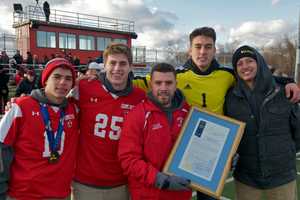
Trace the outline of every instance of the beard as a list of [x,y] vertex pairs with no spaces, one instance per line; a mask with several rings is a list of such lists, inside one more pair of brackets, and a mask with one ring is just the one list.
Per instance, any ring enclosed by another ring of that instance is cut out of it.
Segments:
[[172,98],[172,96],[168,93],[170,92],[166,92],[162,91],[164,92],[158,92],[157,99],[163,106],[169,106],[171,104]]

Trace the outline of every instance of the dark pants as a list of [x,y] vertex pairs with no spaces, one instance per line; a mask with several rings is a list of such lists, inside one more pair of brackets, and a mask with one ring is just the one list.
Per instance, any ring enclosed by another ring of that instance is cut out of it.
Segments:
[[45,15],[46,18],[46,22],[49,22],[49,15]]
[[199,192],[197,192],[197,200],[216,200],[216,199],[203,193]]
[[0,114],[4,114],[5,108],[5,106],[8,100],[8,91],[9,93],[8,88],[7,86],[2,86],[4,87],[0,87]]

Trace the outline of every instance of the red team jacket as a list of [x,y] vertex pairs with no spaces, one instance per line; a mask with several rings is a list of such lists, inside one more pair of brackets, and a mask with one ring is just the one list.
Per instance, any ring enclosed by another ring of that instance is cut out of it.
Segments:
[[180,108],[174,111],[172,117],[172,125],[169,124],[166,114],[149,100],[144,100],[146,101],[136,106],[136,108],[129,113],[123,126],[121,139],[119,145],[119,158],[125,174],[128,175],[129,184],[129,188],[132,200],[142,200],[146,199],[157,200],[187,200],[191,199],[192,191],[181,191],[161,190],[154,187],[156,176],[159,171],[161,171],[165,163],[176,140],[182,126],[185,118],[188,113],[189,107],[186,103]]
[[[74,104],[69,103],[65,110],[64,125],[64,129],[59,150],[60,158],[58,162],[54,164],[50,164],[47,159],[50,155],[49,147],[39,103],[31,97],[17,98],[17,102],[13,105],[11,110],[5,115],[0,124],[0,142],[13,147],[14,151],[14,160],[11,166],[11,174],[8,195],[19,200],[35,200],[47,198],[66,198],[70,193],[70,187],[73,174],[74,174],[76,150],[78,138],[78,133],[77,112]],[[54,108],[48,105],[49,114],[54,132],[58,126],[59,116],[58,107]]]
[[79,94],[80,122],[80,139],[78,151],[77,163],[75,177],[75,181],[88,185],[104,187],[113,187],[125,184],[127,183],[127,179],[124,175],[119,162],[117,153],[120,135],[120,130],[123,125],[124,118],[131,109],[145,98],[145,92],[135,87],[129,95],[119,97],[107,91],[100,81],[96,80],[92,81],[80,80],[78,90]]

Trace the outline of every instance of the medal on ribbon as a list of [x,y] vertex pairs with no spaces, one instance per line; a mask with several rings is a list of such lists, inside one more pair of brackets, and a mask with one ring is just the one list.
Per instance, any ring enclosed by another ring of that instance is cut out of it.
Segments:
[[50,156],[48,159],[49,163],[57,163],[59,160],[60,155],[58,151],[59,146],[61,142],[62,132],[63,134],[64,118],[65,114],[64,114],[63,110],[60,110],[60,117],[58,126],[57,130],[56,135],[54,133],[51,126],[51,122],[46,104],[41,104],[41,111],[45,125],[45,128],[49,145],[50,151]]

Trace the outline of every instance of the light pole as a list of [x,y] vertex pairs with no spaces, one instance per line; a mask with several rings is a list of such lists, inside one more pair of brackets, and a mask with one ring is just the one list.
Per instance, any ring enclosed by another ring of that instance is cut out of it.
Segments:
[[295,70],[294,78],[297,83],[299,83],[299,78],[300,62],[300,8],[299,6],[299,11],[298,26],[298,38],[296,46],[296,55]]

